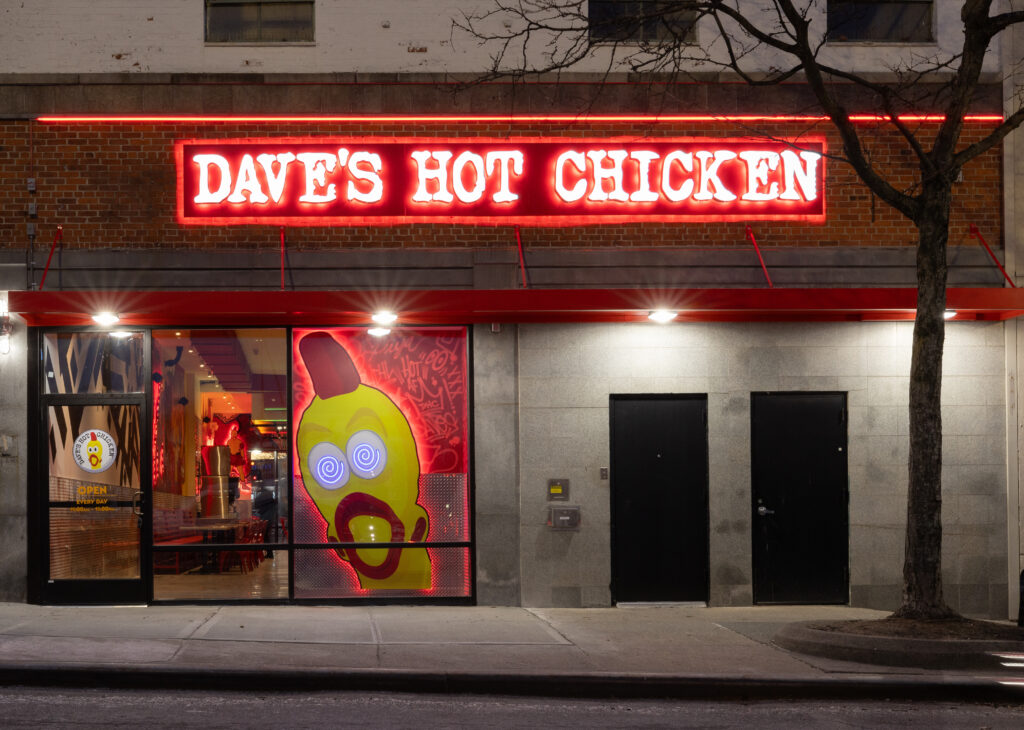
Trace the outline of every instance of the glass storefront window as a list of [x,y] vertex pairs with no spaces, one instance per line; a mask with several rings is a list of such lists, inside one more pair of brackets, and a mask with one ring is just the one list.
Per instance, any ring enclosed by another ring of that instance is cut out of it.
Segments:
[[471,595],[470,566],[467,334],[465,328],[396,328],[384,337],[371,336],[366,328],[296,329],[293,334],[292,413],[296,431],[293,454],[295,551],[294,598],[419,597],[466,597]]
[[153,331],[153,422],[153,549],[154,599],[161,600],[288,598],[288,559],[285,530],[288,516],[287,337],[285,329],[184,330]]
[[115,331],[111,332],[58,332],[45,334],[43,340],[43,360],[45,393],[67,395],[92,394],[123,394],[144,392],[145,386],[143,333],[137,332]]
[[140,406],[120,405],[64,405],[47,407],[48,474],[49,580],[116,579],[137,579],[140,575],[140,552],[137,510],[140,497]]

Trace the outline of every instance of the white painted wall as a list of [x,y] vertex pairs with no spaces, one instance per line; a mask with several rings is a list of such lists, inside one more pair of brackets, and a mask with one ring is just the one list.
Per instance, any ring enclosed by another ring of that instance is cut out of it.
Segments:
[[[0,0],[0,70],[4,73],[102,73],[125,72],[172,73],[335,73],[475,73],[488,66],[490,48],[481,48],[475,39],[452,31],[452,18],[476,8],[492,7],[489,0],[352,0],[316,2],[316,43],[304,45],[205,45],[203,0]],[[883,73],[912,57],[927,58],[952,52],[958,45],[959,2],[937,1],[937,45],[929,46],[854,44],[826,49],[825,56],[832,62],[854,65],[858,70]],[[811,0],[815,25],[824,28],[824,0]],[[602,72],[607,66],[608,58],[595,58],[579,71]],[[707,45],[715,32],[707,23],[697,31],[700,42]],[[763,54],[750,57],[752,67],[769,65],[772,60]],[[998,69],[998,49],[993,48],[990,70]],[[490,26],[500,30],[503,21],[495,18]],[[538,37],[537,49],[542,48],[546,39]]]
[[[752,600],[750,499],[750,393],[762,391],[846,391],[848,416],[851,605],[891,610],[899,606],[905,533],[909,420],[908,403],[912,322],[898,323],[716,323],[519,326],[519,473],[522,604],[529,606],[569,605],[568,596],[583,606],[602,606],[610,603],[610,482],[599,479],[599,468],[609,465],[609,393],[707,393],[708,406],[711,605],[749,605]],[[943,372],[943,578],[948,604],[967,615],[1005,619],[1007,603],[1004,327],[1003,323],[949,322]],[[582,505],[583,525],[579,532],[554,532],[547,527],[545,485],[553,477],[571,479],[573,503]],[[477,475],[477,490],[488,490],[487,476]]]

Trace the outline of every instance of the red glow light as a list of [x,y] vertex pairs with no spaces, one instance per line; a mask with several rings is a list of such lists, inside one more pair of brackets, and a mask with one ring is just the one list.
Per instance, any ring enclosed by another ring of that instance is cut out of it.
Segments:
[[[825,220],[825,138],[804,135],[791,143],[745,138],[686,137],[672,138],[482,138],[330,137],[178,140],[175,144],[178,222],[188,225],[389,225],[413,223],[511,224],[557,226],[644,221],[678,222],[752,220],[797,220],[821,224]],[[372,167],[350,168],[347,161],[374,159]],[[374,192],[368,200],[367,179]]]
[[[329,328],[294,329],[292,342],[293,366],[293,420],[298,424],[315,395],[312,379],[301,356],[298,343],[308,333],[327,331],[343,346],[355,365],[362,384],[380,390],[402,411],[412,431],[420,467],[420,479],[417,503],[427,511],[430,527],[426,543],[409,543],[410,548],[425,547],[430,553],[431,587],[424,590],[409,590],[410,594],[425,596],[449,595],[451,576],[442,576],[442,570],[451,570],[455,559],[468,597],[471,591],[468,548],[430,548],[430,541],[468,541],[469,508],[468,375],[466,327],[401,328],[383,340],[367,336],[363,327]],[[303,485],[296,432],[291,435],[294,481],[294,506],[297,528],[311,534],[296,534],[297,541],[328,543],[328,526]],[[466,534],[453,537],[437,533],[446,523],[443,507],[424,492],[424,476],[431,475],[459,475],[465,479],[460,502]],[[336,567],[333,577],[347,596],[368,597],[378,590],[361,588],[352,566],[333,551],[316,551],[328,557],[328,564]],[[456,550],[463,554],[460,560],[451,556]]]
[[[301,124],[344,123],[404,124],[409,123],[439,124],[454,123],[477,124],[504,123],[518,124],[541,123],[563,124],[636,123],[666,124],[671,123],[718,122],[763,123],[784,122],[817,123],[829,121],[829,117],[822,115],[738,115],[734,114],[710,115],[674,114],[660,115],[638,114],[596,114],[588,115],[554,114],[539,115],[521,114],[517,115],[237,115],[44,115],[36,117],[37,122],[50,124],[137,123],[172,124],[248,124],[297,123]],[[910,114],[897,116],[900,121],[911,122],[942,123],[945,119],[945,115]],[[965,122],[1001,123],[1005,118],[998,114],[968,114],[963,117]],[[888,115],[850,114],[850,120],[857,123],[886,122],[892,120]]]

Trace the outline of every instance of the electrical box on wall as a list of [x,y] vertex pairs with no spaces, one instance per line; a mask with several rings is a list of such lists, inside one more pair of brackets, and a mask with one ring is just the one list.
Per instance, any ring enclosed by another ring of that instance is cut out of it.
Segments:
[[565,505],[567,506],[553,506],[549,508],[548,526],[555,530],[578,530],[581,522],[580,509],[579,505],[573,506]]
[[547,496],[548,501],[567,501],[569,498],[569,479],[548,479]]

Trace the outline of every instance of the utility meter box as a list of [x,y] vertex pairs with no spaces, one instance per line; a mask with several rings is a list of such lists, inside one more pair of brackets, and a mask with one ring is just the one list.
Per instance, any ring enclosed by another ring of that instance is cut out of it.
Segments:
[[567,506],[553,506],[549,508],[548,526],[553,530],[579,530],[581,521],[579,506],[565,505]]
[[547,487],[547,497],[548,501],[568,501],[569,497],[569,479],[549,479]]

